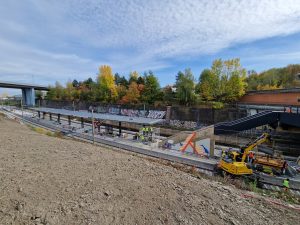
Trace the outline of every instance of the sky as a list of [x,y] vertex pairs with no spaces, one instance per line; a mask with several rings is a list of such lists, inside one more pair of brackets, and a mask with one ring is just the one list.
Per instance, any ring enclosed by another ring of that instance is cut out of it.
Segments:
[[[0,80],[51,85],[58,81],[64,84],[69,80],[83,80],[91,77],[95,79],[100,65],[110,65],[115,73],[127,76],[132,71],[137,71],[141,73],[151,70],[157,75],[162,86],[174,83],[177,72],[186,68],[191,68],[196,80],[203,69],[210,67],[213,60],[218,59],[240,58],[243,66],[248,70],[255,70],[259,72],[274,67],[281,67],[295,63],[300,63],[300,0],[294,0],[8,0],[0,0]],[[0,94],[9,90],[0,89]],[[9,93],[13,94],[19,92],[10,90]]]

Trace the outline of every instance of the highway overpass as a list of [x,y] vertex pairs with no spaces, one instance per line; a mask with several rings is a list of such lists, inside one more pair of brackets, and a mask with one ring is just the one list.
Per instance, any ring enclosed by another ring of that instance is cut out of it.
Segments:
[[14,82],[0,81],[0,88],[7,88],[16,89],[20,89],[22,90],[22,94],[23,104],[29,106],[34,106],[35,104],[35,90],[49,91],[48,90],[50,89],[48,87],[40,85],[23,83]]

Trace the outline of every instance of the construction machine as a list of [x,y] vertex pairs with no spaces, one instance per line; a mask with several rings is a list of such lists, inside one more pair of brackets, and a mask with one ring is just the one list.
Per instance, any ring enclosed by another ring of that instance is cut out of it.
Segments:
[[233,175],[249,175],[253,174],[253,172],[252,168],[248,165],[247,166],[246,160],[247,156],[251,150],[252,150],[258,145],[263,143],[269,139],[269,135],[268,133],[264,133],[252,142],[248,143],[246,146],[242,147],[240,151],[234,150],[228,151],[224,156],[223,155],[219,164],[219,168],[220,168],[222,172],[229,173]]

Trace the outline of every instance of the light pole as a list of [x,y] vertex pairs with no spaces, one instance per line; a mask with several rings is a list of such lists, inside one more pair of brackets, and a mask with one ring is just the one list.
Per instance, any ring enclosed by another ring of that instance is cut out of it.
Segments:
[[93,140],[93,144],[95,144],[95,135],[94,122],[94,109],[92,109],[92,130]]

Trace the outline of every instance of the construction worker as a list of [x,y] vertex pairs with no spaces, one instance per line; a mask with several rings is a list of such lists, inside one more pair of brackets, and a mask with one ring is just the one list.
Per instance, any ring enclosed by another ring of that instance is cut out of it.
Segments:
[[248,155],[248,161],[251,165],[253,163],[254,159],[254,154],[251,150],[250,153]]
[[222,158],[225,158],[226,155],[225,150],[222,150]]
[[287,192],[289,189],[289,179],[287,178],[283,180],[283,184],[284,190],[285,191]]
[[140,139],[142,143],[143,141],[144,143],[145,139],[144,135],[140,135]]
[[282,166],[281,171],[281,172],[283,176],[286,172],[287,167],[288,169],[288,164],[286,160],[285,160]]
[[143,135],[147,134],[146,133],[146,129],[144,124],[142,130]]

